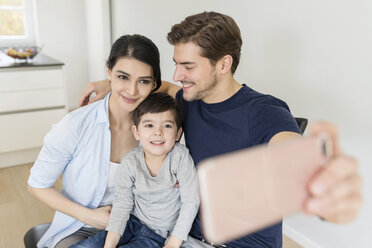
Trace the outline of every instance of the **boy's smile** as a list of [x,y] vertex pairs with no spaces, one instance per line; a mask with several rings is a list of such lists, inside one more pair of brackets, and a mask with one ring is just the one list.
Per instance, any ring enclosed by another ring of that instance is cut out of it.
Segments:
[[133,132],[136,139],[139,140],[144,150],[146,159],[156,158],[157,159],[164,159],[169,151],[172,149],[175,143],[179,138],[182,131],[177,127],[175,119],[173,110],[169,110],[164,112],[158,113],[147,113],[142,116],[137,128],[134,124],[133,128]]

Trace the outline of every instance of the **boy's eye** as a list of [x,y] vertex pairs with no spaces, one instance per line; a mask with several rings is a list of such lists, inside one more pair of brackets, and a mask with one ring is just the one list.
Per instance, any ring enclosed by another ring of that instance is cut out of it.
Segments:
[[127,78],[128,80],[128,77],[124,75],[119,75],[118,78],[126,80]]
[[166,124],[165,123],[164,128],[172,128],[174,126],[171,124]]
[[145,124],[144,127],[148,128],[152,128],[154,126],[151,124]]

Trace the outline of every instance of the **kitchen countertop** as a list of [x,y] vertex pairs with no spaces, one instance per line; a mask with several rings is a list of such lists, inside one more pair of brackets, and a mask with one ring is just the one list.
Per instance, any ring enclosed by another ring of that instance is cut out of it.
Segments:
[[[47,66],[60,66],[65,64],[48,56],[44,54],[40,53],[26,63],[25,62],[21,63],[15,63],[15,59],[12,58],[2,53],[0,53],[0,68],[26,68],[30,67]],[[26,61],[24,60],[16,60],[19,61]]]

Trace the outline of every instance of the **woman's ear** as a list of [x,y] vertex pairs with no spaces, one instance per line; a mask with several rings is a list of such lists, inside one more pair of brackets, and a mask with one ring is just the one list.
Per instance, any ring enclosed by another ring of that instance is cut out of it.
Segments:
[[182,128],[181,126],[177,132],[176,141],[179,141],[181,137],[182,133]]
[[139,136],[138,130],[136,126],[137,125],[132,125],[132,131],[134,136],[137,141],[141,140],[139,138]]
[[111,70],[107,67],[108,80],[111,81]]

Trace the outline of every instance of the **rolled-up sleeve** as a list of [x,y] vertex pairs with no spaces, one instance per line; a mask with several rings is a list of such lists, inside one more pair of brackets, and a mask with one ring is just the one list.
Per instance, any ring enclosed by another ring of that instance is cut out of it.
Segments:
[[29,185],[36,188],[47,188],[53,186],[55,182],[68,164],[69,163],[76,148],[78,138],[77,129],[69,115],[66,115],[61,121],[54,125],[44,139],[44,143],[36,161],[30,171],[30,176],[28,180]]

